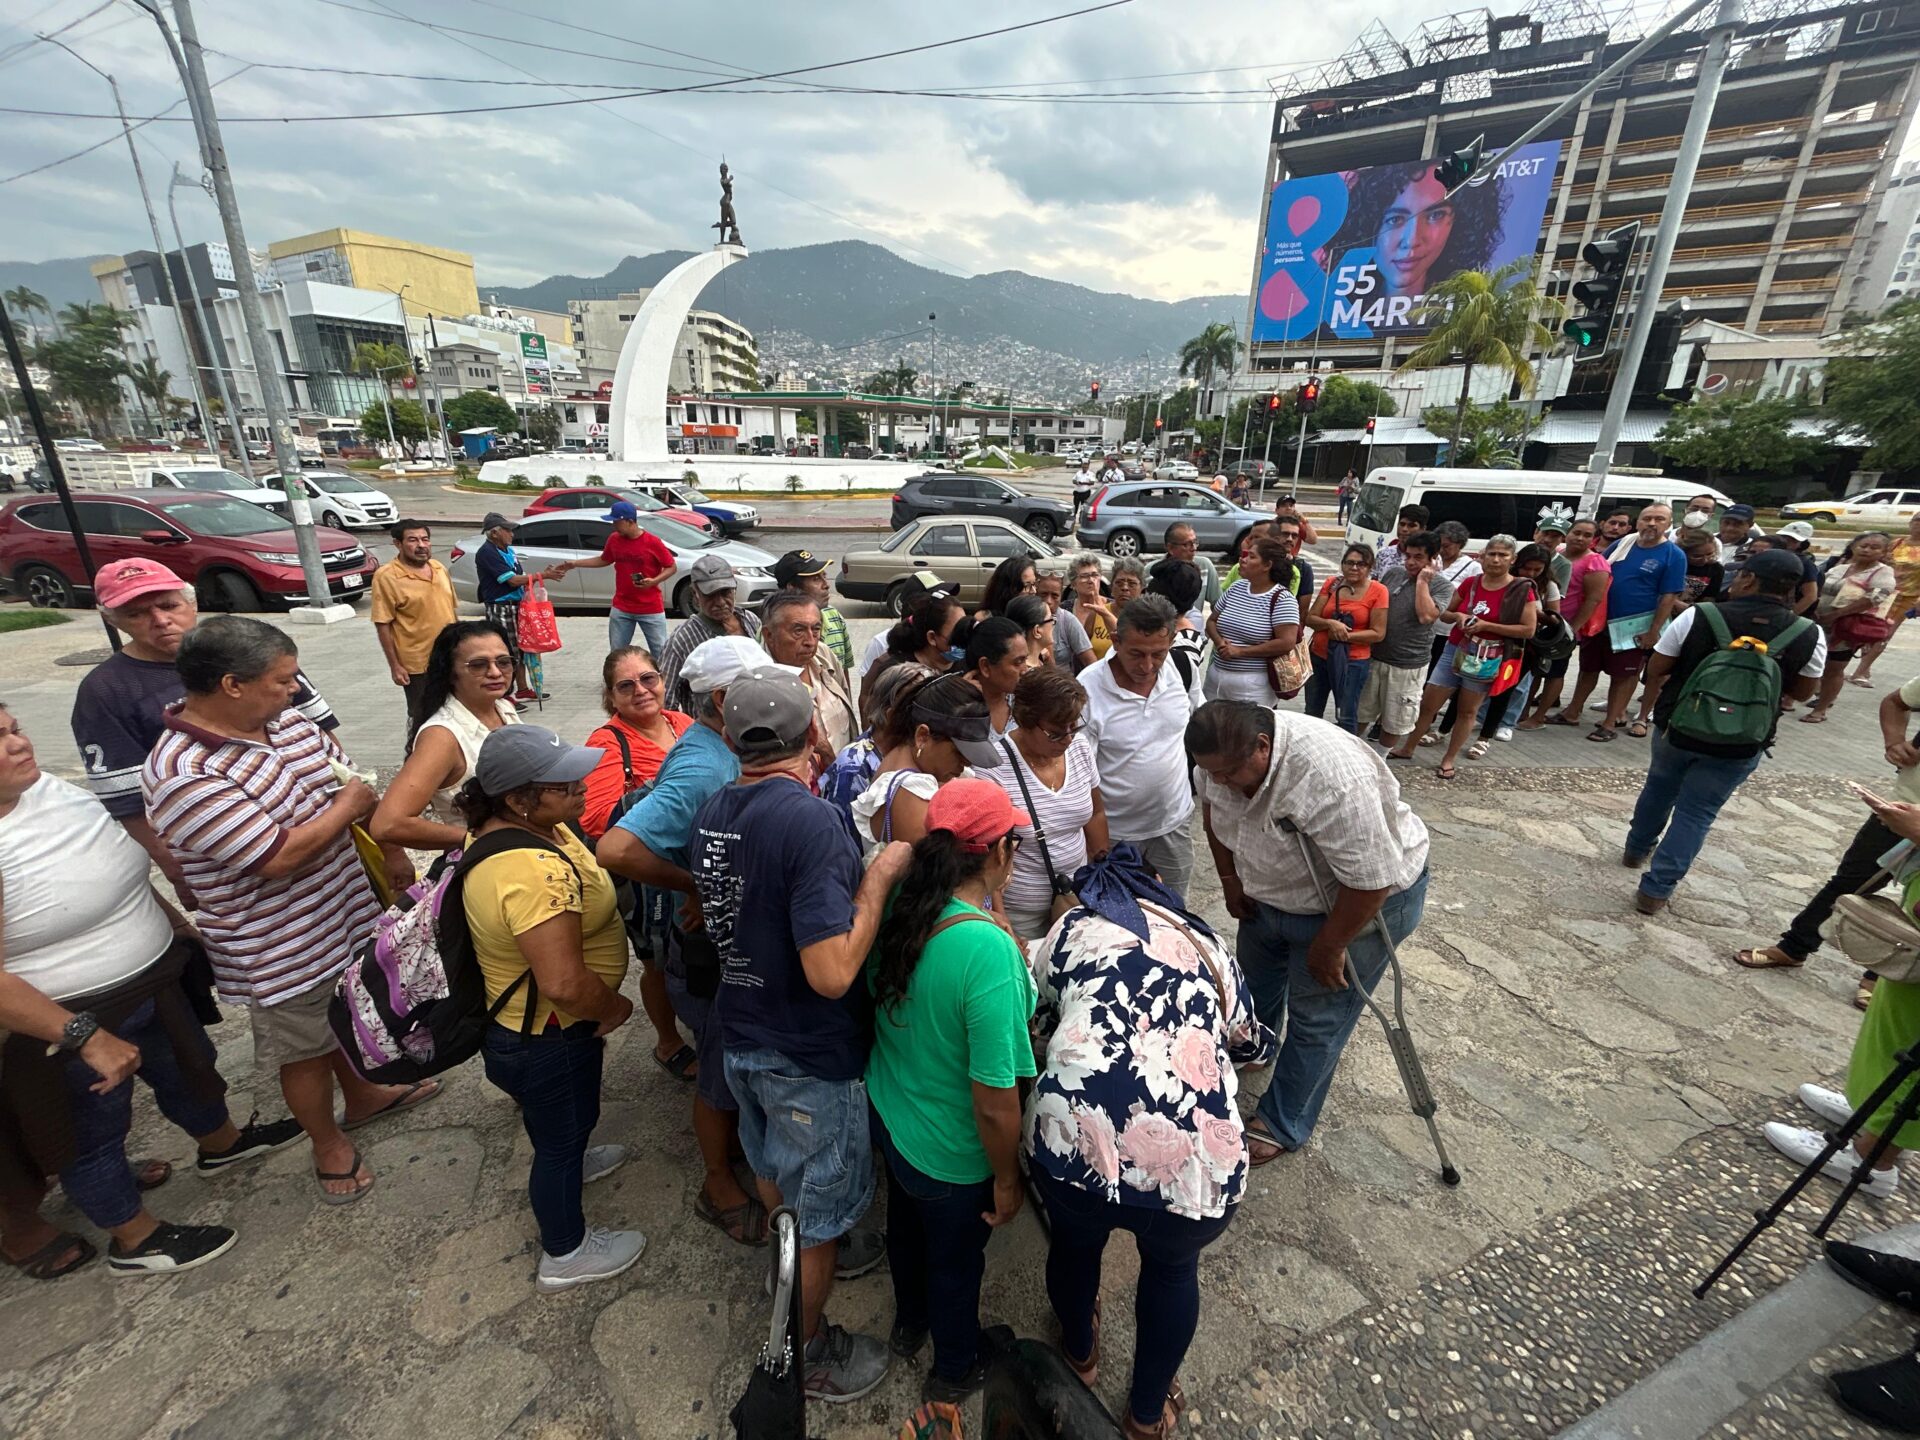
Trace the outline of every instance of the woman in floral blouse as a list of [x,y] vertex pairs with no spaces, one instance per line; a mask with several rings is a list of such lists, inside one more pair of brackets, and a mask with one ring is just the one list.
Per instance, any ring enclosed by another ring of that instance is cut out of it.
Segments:
[[1140,1253],[1133,1377],[1123,1432],[1133,1440],[1167,1435],[1185,1403],[1175,1375],[1198,1325],[1198,1254],[1224,1232],[1244,1188],[1249,1159],[1236,1097],[1235,1064],[1264,1063],[1275,1051],[1274,1035],[1256,1019],[1243,977],[1230,951],[1151,874],[1131,845],[1116,845],[1107,859],[1082,869],[1074,879],[1082,904],[1067,913],[1035,948],[1036,1030],[1048,1036],[1045,1061],[1026,1108],[1026,1142],[1032,1178],[1052,1221],[1046,1280],[1070,1365],[1091,1386],[1097,1377],[1100,1354],[1098,1298],[1102,1252],[1115,1229],[1133,1233]]

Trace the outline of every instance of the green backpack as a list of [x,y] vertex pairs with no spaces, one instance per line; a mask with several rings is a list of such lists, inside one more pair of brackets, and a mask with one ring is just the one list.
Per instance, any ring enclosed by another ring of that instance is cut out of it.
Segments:
[[1768,745],[1779,711],[1783,666],[1770,656],[1770,650],[1783,651],[1812,625],[1806,617],[1797,617],[1770,641],[1748,636],[1733,637],[1718,606],[1707,603],[1696,610],[1712,629],[1717,648],[1697,665],[1681,689],[1667,723],[1668,733],[1717,747],[1746,748],[1753,754]]

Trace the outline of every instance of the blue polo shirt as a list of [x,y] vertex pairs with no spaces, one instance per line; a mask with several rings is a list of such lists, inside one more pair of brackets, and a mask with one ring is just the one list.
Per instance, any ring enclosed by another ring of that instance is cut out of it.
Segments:
[[695,815],[711,797],[739,778],[740,762],[723,737],[705,724],[696,722],[668,750],[648,792],[615,823],[641,841],[657,858],[690,870],[690,843]]
[[1685,552],[1672,542],[1663,541],[1653,546],[1631,545],[1611,564],[1612,580],[1607,599],[1607,613],[1610,618],[1630,617],[1653,612],[1661,596],[1683,592],[1686,587],[1687,562]]

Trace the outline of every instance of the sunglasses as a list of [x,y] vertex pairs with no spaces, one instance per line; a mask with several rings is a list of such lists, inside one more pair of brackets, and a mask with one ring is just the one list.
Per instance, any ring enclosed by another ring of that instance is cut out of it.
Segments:
[[658,672],[648,672],[636,678],[617,681],[612,688],[616,694],[627,695],[636,694],[643,690],[651,691],[663,689],[664,679]]
[[1036,727],[1044,738],[1055,744],[1067,744],[1084,729],[1084,722],[1075,722],[1064,730],[1058,730],[1043,726]]
[[503,673],[511,673],[514,664],[510,655],[497,657],[480,657],[461,662],[464,669],[473,674],[480,674],[497,671]]

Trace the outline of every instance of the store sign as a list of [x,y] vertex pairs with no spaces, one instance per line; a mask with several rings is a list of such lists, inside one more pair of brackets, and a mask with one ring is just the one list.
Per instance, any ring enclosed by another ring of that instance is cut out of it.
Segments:
[[678,433],[685,438],[736,438],[740,429],[734,425],[686,423],[678,427]]
[[522,331],[519,337],[522,356],[527,360],[536,360],[545,365],[548,361],[547,339],[543,334],[533,331]]

